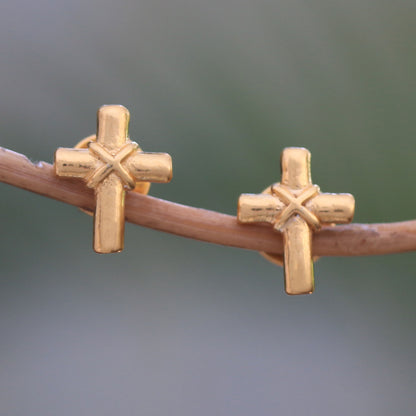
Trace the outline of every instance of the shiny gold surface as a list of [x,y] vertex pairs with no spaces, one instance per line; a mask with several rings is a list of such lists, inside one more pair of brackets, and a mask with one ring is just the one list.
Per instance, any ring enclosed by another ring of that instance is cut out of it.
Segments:
[[[261,194],[242,194],[239,199],[238,206],[238,221],[242,223],[249,223],[264,222],[273,224],[273,229],[282,233],[284,242],[284,254],[283,258],[285,274],[285,289],[287,294],[292,295],[313,293],[314,283],[312,253],[312,232],[319,231],[322,225],[339,224],[351,222],[354,212],[355,204],[354,197],[349,194],[337,194],[321,193],[318,186],[312,184],[310,170],[310,152],[303,148],[287,148],[282,152],[281,163],[282,176],[280,183],[273,184]],[[281,264],[283,256],[267,253],[262,254],[273,263]]]
[[148,182],[170,182],[172,175],[172,164],[171,157],[164,153],[144,153],[135,142],[130,141],[128,134],[129,112],[125,107],[118,105],[107,105],[100,108],[97,115],[97,138],[90,136],[79,143],[75,149],[59,148],[55,154],[55,171],[58,176],[83,178],[88,187],[95,189],[96,205],[94,216],[94,250],[98,253],[109,253],[122,251],[124,243],[124,202],[126,190],[134,190],[146,194],[149,188]]

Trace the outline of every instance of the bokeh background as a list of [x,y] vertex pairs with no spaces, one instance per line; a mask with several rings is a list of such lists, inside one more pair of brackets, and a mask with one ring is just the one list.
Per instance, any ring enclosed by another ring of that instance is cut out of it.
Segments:
[[[174,161],[174,178],[171,184],[152,185],[151,194],[172,201],[234,214],[239,193],[259,191],[279,177],[279,155],[284,146],[305,146],[312,151],[312,178],[326,192],[352,192],[357,199],[355,222],[382,222],[415,218],[416,6],[415,0],[239,0],[120,0],[116,2],[92,0],[7,0],[0,4],[0,144],[37,160],[52,161],[55,148],[72,145],[95,131],[96,111],[101,104],[121,103],[131,111],[130,134],[145,150],[170,152]],[[362,258],[323,258],[315,265],[316,292],[313,296],[289,297],[284,294],[282,270],[266,262],[257,253],[192,241],[130,225],[126,227],[126,250],[118,255],[96,255],[92,250],[92,220],[75,208],[0,183],[0,414],[5,416],[162,415],[414,415],[416,407],[415,254]]]

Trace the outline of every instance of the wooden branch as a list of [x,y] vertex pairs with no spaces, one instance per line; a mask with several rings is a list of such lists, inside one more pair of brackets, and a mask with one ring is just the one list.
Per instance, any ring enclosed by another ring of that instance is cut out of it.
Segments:
[[[237,223],[236,217],[202,209],[182,205],[152,197],[129,192],[126,198],[126,220],[135,224],[193,239],[229,246],[281,254],[283,248],[281,235],[272,231],[271,227],[259,225],[241,225]],[[354,224],[332,227],[326,227],[321,231],[314,234],[313,245],[313,254],[320,256],[352,256],[389,254],[416,250],[416,220],[402,222],[379,224]],[[42,162],[35,164],[22,155],[0,147],[0,181],[30,191],[85,209],[93,210],[95,205],[93,191],[87,188],[83,182],[78,180],[58,178],[50,164]]]

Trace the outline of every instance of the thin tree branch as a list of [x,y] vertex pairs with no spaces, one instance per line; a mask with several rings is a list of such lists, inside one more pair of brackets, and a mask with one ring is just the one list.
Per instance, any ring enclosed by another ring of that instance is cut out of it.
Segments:
[[[281,254],[283,248],[281,235],[272,231],[271,227],[259,225],[241,225],[237,223],[236,217],[202,209],[182,205],[152,197],[129,192],[126,197],[126,220],[135,224],[193,239],[229,246]],[[325,228],[313,236],[313,254],[320,256],[352,256],[389,254],[416,250],[416,220],[381,224],[354,224]],[[0,181],[30,191],[85,209],[93,210],[95,202],[92,190],[88,189],[82,181],[56,177],[52,165],[42,162],[35,164],[22,155],[0,147]]]

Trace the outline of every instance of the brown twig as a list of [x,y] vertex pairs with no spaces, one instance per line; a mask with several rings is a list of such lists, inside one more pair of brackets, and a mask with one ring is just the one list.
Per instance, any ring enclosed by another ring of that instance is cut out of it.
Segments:
[[[182,205],[152,197],[129,192],[126,198],[126,219],[132,223],[189,238],[229,246],[281,254],[283,248],[281,235],[272,231],[270,227],[259,225],[239,225],[235,217],[207,210]],[[416,220],[401,222],[378,224],[353,224],[326,228],[314,234],[313,247],[314,256],[345,256],[378,255],[416,250]],[[94,206],[94,196],[92,191],[85,187],[83,181],[59,178],[54,173],[53,166],[43,162],[35,164],[22,155],[0,147],[0,181],[30,191],[82,208],[92,210]]]

